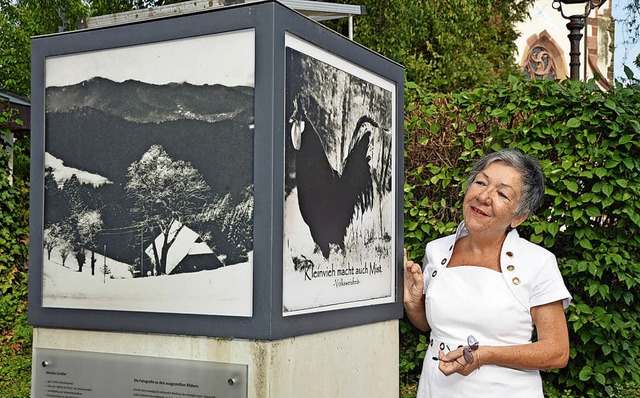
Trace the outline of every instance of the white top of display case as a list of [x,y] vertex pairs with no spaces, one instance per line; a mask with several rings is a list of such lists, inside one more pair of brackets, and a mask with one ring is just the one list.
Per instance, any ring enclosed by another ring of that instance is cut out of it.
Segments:
[[[119,13],[80,19],[78,28],[99,28],[136,22],[191,13],[200,12],[227,6],[258,2],[263,0],[197,0]],[[278,0],[278,2],[316,21],[320,21],[350,17],[350,32],[353,16],[365,14],[365,7],[361,5],[349,5],[307,0]]]

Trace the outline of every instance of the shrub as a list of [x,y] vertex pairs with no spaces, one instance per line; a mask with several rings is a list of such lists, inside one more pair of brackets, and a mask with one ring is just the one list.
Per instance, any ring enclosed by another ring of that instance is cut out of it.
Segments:
[[545,382],[559,391],[569,390],[598,396],[614,393],[623,383],[640,381],[640,305],[640,187],[637,183],[640,179],[640,85],[616,86],[609,92],[600,91],[593,80],[586,83],[571,81],[523,81],[511,76],[508,82],[450,95],[427,95],[409,83],[405,116],[405,242],[410,258],[422,259],[426,241],[453,232],[460,218],[462,184],[472,163],[486,153],[508,147],[517,148],[540,159],[547,179],[546,198],[539,211],[518,228],[521,234],[555,253],[573,301],[567,312],[571,343],[571,359],[567,368],[544,373]]
[[[4,147],[0,151],[0,346],[0,396],[29,397],[31,364],[31,328],[27,324],[27,267],[28,245],[28,182],[14,177],[14,184],[10,184],[8,168],[9,157]],[[15,149],[16,163],[23,162],[26,156],[19,146]],[[12,114],[6,111],[0,114],[0,125],[6,125]],[[7,136],[8,131],[0,129],[0,143]]]

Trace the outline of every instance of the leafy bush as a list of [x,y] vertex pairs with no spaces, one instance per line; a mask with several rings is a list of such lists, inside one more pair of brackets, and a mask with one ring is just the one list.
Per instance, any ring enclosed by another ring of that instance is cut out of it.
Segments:
[[[0,321],[0,397],[28,397],[30,388],[31,356],[31,328],[27,324],[27,267],[28,245],[28,182],[14,176],[14,184],[10,185],[9,172],[9,157],[3,145],[0,155]],[[19,145],[14,151],[15,162],[19,164],[26,159],[26,155]],[[0,125],[6,125],[12,116],[10,112],[6,111],[0,114]],[[5,143],[4,138],[8,136],[8,131],[0,129],[0,142]]]
[[640,85],[616,86],[609,92],[600,92],[595,83],[541,81],[523,82],[511,76],[508,82],[450,95],[426,95],[409,83],[405,117],[405,242],[410,258],[422,259],[426,242],[438,236],[453,232],[460,218],[462,183],[473,162],[486,153],[506,147],[518,148],[539,158],[547,179],[546,198],[540,210],[519,228],[521,234],[555,253],[573,300],[567,312],[571,343],[571,360],[566,369],[544,373],[547,384],[560,391],[578,391],[582,395],[614,394],[625,382],[640,382],[640,263],[640,137]]

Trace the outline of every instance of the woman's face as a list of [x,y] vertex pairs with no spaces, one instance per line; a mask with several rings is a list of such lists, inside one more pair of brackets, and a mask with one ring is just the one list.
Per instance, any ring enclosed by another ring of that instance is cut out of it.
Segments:
[[514,217],[520,203],[523,186],[521,172],[501,161],[490,163],[486,168],[479,172],[467,190],[463,204],[463,214],[467,228],[472,232],[504,234],[509,225],[515,228],[523,222],[526,216]]

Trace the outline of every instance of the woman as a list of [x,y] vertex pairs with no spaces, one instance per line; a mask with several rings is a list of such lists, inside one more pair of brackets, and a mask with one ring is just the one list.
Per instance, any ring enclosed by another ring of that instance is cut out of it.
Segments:
[[[424,361],[417,397],[478,397],[543,398],[543,391],[539,370],[565,367],[569,357],[568,331],[564,311],[570,301],[570,295],[564,284],[554,255],[545,249],[519,237],[515,229],[535,210],[544,195],[544,176],[537,161],[515,150],[505,150],[484,156],[471,170],[463,202],[463,220],[454,235],[441,238],[427,244],[423,272],[420,265],[408,260],[405,251],[404,303],[407,316],[415,326],[424,331],[431,330],[430,342]],[[537,338],[532,341],[534,328]]]

